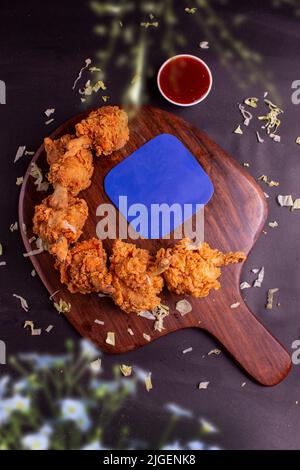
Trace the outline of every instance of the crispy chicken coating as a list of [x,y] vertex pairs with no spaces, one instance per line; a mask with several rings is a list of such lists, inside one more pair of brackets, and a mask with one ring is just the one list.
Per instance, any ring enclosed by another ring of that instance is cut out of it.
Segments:
[[207,243],[203,243],[196,247],[192,246],[189,239],[183,239],[175,246],[166,250],[162,249],[157,254],[158,259],[162,257],[171,257],[169,268],[164,273],[164,277],[168,289],[177,293],[191,295],[195,297],[206,297],[212,288],[218,290],[221,286],[218,280],[221,274],[221,267],[233,263],[239,263],[247,258],[242,252],[230,252],[225,254],[217,250],[211,248]]
[[66,152],[68,144],[73,137],[73,136],[69,134],[65,134],[67,135],[64,135],[60,138],[56,140],[52,140],[51,138],[47,137],[44,139],[44,143],[45,149],[47,156],[47,161],[49,165],[53,164],[54,163]]
[[112,276],[112,281],[114,289],[113,298],[114,302],[123,310],[128,313],[138,313],[144,310],[152,310],[161,303],[158,294],[162,291],[163,285],[163,278],[161,274],[168,266],[168,261],[162,255],[158,261],[147,250],[137,248],[134,244],[126,243],[120,240],[116,240],[113,245],[112,254],[110,258],[110,272]]
[[73,196],[75,196],[81,191],[89,187],[91,183],[91,178],[94,170],[91,150],[88,149],[90,142],[86,136],[73,139],[68,142],[66,152],[51,165],[48,177],[49,182],[54,186],[55,190],[52,199],[52,206],[60,208],[64,208],[68,193]]
[[61,282],[67,285],[68,289],[71,293],[77,293],[88,294],[92,292],[101,292],[111,294],[112,292],[112,279],[108,271],[106,264],[107,258],[105,250],[103,249],[102,242],[95,238],[94,238],[78,243],[69,250],[66,260],[62,263],[57,262],[56,267],[60,270]]
[[90,139],[97,156],[108,155],[117,150],[123,147],[129,138],[128,119],[126,112],[115,106],[104,106],[90,113],[88,117],[76,125],[76,132],[77,136],[88,136]]
[[59,262],[65,260],[68,250],[68,245],[77,241],[81,234],[83,227],[88,215],[88,208],[85,200],[72,197],[69,198],[68,205],[65,209],[56,209],[51,206],[51,196],[49,196],[43,200],[41,204],[35,207],[35,213],[33,219],[33,232],[49,245],[49,252],[58,258]]

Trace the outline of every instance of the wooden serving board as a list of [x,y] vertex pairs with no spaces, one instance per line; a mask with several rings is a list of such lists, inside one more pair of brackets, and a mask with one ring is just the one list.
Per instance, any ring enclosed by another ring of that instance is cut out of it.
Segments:
[[[187,297],[193,307],[193,311],[182,317],[175,309],[176,302],[183,297],[163,291],[162,302],[170,307],[170,314],[164,321],[165,328],[162,332],[154,331],[153,322],[147,319],[123,313],[110,299],[100,298],[95,294],[90,295],[70,294],[60,282],[58,273],[53,266],[53,258],[46,252],[37,256],[31,258],[34,267],[50,294],[60,290],[54,297],[57,302],[61,298],[71,303],[72,307],[66,317],[81,335],[91,340],[104,351],[111,353],[120,353],[133,350],[148,343],[143,333],[150,336],[152,341],[177,330],[190,327],[200,328],[211,333],[250,376],[260,383],[269,386],[280,382],[287,374],[291,366],[289,354],[252,314],[244,302],[239,288],[242,265],[232,265],[222,269],[221,283],[222,287],[219,291],[212,291],[207,298],[198,299]],[[94,158],[95,168],[91,187],[79,195],[87,200],[89,208],[89,217],[86,223],[82,239],[96,236],[96,225],[99,220],[96,215],[97,205],[109,201],[103,189],[103,180],[108,171],[142,145],[160,133],[169,133],[177,136],[198,160],[213,182],[215,191],[211,200],[205,208],[205,240],[213,247],[223,251],[244,251],[247,255],[253,246],[263,227],[267,212],[266,202],[263,193],[252,177],[224,151],[202,132],[183,120],[171,114],[152,107],[143,107],[130,123],[130,139],[125,147],[110,157]],[[34,206],[45,197],[45,193],[37,192],[28,169],[23,182],[19,204],[19,215],[20,227],[24,222],[28,229],[27,236],[22,232],[23,239],[27,252],[32,249],[29,244]],[[71,119],[56,130],[50,137],[57,138],[66,133],[74,133],[74,125],[86,116],[87,112]],[[159,248],[171,244],[166,240],[137,240],[137,245],[153,252]],[[32,160],[47,172],[46,156],[43,144],[38,150]],[[105,342],[108,331],[114,331],[116,339],[115,347],[109,345]],[[112,241],[104,241],[104,247],[110,254]],[[231,309],[230,304],[240,302],[238,309]],[[95,319],[104,320],[104,326],[94,323]],[[134,331],[134,337],[128,333],[128,327]]]

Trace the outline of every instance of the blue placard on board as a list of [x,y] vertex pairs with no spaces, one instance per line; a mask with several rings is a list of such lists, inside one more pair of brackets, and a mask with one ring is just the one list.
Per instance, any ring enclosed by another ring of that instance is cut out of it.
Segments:
[[[196,159],[177,137],[169,134],[160,134],[141,147],[112,169],[107,175],[104,182],[104,187],[108,196],[125,218],[140,235],[145,238],[160,238],[170,233],[199,210],[199,206],[207,204],[213,193],[213,186],[211,180]],[[163,216],[169,212],[169,217]]]

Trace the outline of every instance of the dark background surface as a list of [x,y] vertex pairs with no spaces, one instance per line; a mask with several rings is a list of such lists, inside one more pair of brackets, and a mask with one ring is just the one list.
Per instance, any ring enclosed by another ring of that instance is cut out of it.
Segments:
[[[266,273],[263,288],[246,290],[247,303],[255,314],[290,351],[292,343],[300,335],[299,300],[300,269],[299,264],[299,214],[277,206],[275,198],[276,194],[291,194],[299,198],[300,148],[294,141],[300,133],[299,117],[300,107],[291,103],[291,82],[300,78],[299,46],[300,38],[298,2],[270,1],[228,2],[152,2],[171,5],[177,22],[170,34],[172,45],[176,44],[176,37],[184,37],[186,43],[175,47],[176,52],[194,53],[206,60],[212,70],[214,81],[212,92],[203,104],[187,109],[170,106],[157,94],[153,78],[146,76],[144,95],[146,101],[181,116],[206,132],[238,161],[250,163],[249,172],[256,178],[262,174],[280,182],[279,188],[264,188],[269,195],[269,221],[277,220],[280,226],[276,229],[266,228],[267,234],[260,237],[246,263],[242,280],[253,280],[250,269],[265,266]],[[16,178],[23,175],[30,161],[28,155],[13,165],[14,156],[19,145],[26,145],[29,150],[37,149],[46,135],[71,116],[85,109],[102,103],[98,95],[82,105],[78,92],[72,90],[73,82],[87,57],[93,59],[93,65],[100,65],[99,51],[108,49],[110,35],[110,15],[97,15],[88,2],[22,1],[5,2],[1,3],[0,54],[0,79],[7,83],[7,104],[0,106],[0,239],[4,249],[3,260],[7,261],[7,267],[0,267],[0,339],[6,342],[8,355],[31,350],[50,353],[63,351],[66,338],[80,339],[65,320],[56,314],[40,279],[30,277],[31,263],[22,256],[23,246],[18,232],[11,233],[8,226],[16,221],[19,188],[15,184]],[[217,343],[200,331],[187,330],[173,334],[135,352],[120,357],[106,356],[104,360],[107,368],[114,364],[133,363],[152,372],[154,387],[152,393],[141,392],[134,407],[125,410],[125,421],[138,429],[146,426],[149,436],[156,433],[163,412],[162,405],[167,401],[173,401],[212,421],[220,430],[218,445],[228,449],[299,449],[300,409],[296,402],[300,399],[299,366],[295,365],[286,380],[274,388],[264,388],[254,383],[223,353],[219,357],[205,356]],[[267,138],[262,145],[257,142],[255,134],[258,124],[254,124],[239,137],[231,132],[242,121],[236,104],[248,96],[263,97],[264,91],[285,109],[280,130],[282,140],[278,145]],[[109,52],[106,80],[111,103],[119,103],[134,73],[132,51],[137,42],[127,43],[120,38],[118,45]],[[147,61],[143,71],[156,70],[169,53],[162,48],[164,36],[170,30],[162,17],[159,28],[149,28]],[[55,327],[54,334],[32,338],[22,327],[28,317],[13,296],[14,292],[27,298],[30,308],[30,317],[44,328],[51,322]],[[135,25],[134,38],[139,38],[139,23],[147,18],[142,2],[126,2],[135,6],[122,21]],[[280,288],[277,298],[281,305],[270,310],[265,309],[267,288]],[[53,124],[45,126],[44,110],[52,107],[56,108]],[[122,53],[128,61],[123,69],[116,67],[116,59]],[[106,37],[95,33],[95,25],[105,25],[108,29]],[[201,381],[210,381],[209,389],[199,392],[196,385]],[[183,7],[199,5],[196,15],[186,14]],[[210,41],[210,49],[202,50],[197,46],[202,39]],[[192,345],[193,352],[183,356],[181,351]],[[186,433],[186,422],[178,431],[180,437]],[[0,374],[9,372],[9,366],[1,365]],[[250,54],[259,54],[261,58],[253,62]]]

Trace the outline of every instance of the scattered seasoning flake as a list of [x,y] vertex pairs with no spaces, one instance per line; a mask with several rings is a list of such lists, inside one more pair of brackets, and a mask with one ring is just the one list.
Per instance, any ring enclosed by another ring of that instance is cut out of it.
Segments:
[[41,335],[41,331],[43,331],[39,328],[40,329],[33,329],[32,332],[32,336],[37,336]]
[[202,41],[199,43],[199,47],[202,49],[208,49],[209,47],[209,43],[206,41]]
[[34,277],[36,276],[36,271],[33,269],[31,272],[31,276]]
[[74,90],[78,81],[80,80],[83,72],[91,63],[92,62],[90,58],[87,58],[85,61],[85,66],[83,66],[80,70],[78,75],[74,82],[72,89]]
[[25,155],[29,155],[30,156],[34,155],[35,152],[33,151],[29,151],[25,150]]
[[157,331],[161,332],[164,328],[164,318],[169,315],[169,307],[165,305],[161,304],[154,308],[152,312],[156,320],[154,324],[154,330]]
[[18,299],[19,299],[22,309],[24,309],[27,313],[29,309],[28,304],[25,298],[21,297],[21,296],[14,293],[13,296],[14,297]]
[[193,348],[191,347],[188,348],[183,350],[182,353],[182,354],[186,354],[190,352],[192,352]]
[[235,134],[239,134],[242,135],[243,133],[243,132],[240,125],[238,125],[238,127],[233,131]]
[[189,301],[185,300],[187,299],[182,299],[176,303],[176,310],[183,316],[192,311],[192,306]]
[[278,223],[275,219],[275,221],[271,222],[268,223],[268,226],[272,228],[274,228],[278,227]]
[[15,157],[14,162],[15,163],[22,157],[26,149],[26,146],[19,146],[16,153]]
[[147,392],[148,392],[153,389],[152,379],[151,378],[152,373],[150,372],[145,378],[145,384]]
[[93,85],[92,86],[90,80],[88,80],[85,85],[84,89],[82,91],[80,88],[79,93],[79,94],[83,95],[88,96],[92,95],[93,92],[96,93],[101,89],[102,90],[106,90],[106,87],[103,81],[101,80],[99,80]]
[[197,10],[197,9],[196,7],[188,8],[189,7],[185,8],[185,12],[189,14],[195,14]]
[[96,320],[95,318],[94,323],[101,325],[104,325],[104,321],[97,319]]
[[199,391],[200,390],[203,389],[207,389],[210,382],[208,381],[204,382],[200,382],[198,386]]
[[132,337],[134,334],[133,330],[130,328],[128,328],[127,331]]
[[221,354],[221,350],[216,348],[208,352],[207,356],[208,354],[208,356],[213,355],[217,355],[217,356]]
[[58,303],[54,302],[54,306],[55,308],[58,312],[60,315],[61,313],[65,314],[69,313],[71,309],[71,304],[60,298],[59,302]]
[[105,95],[101,97],[104,102],[106,103],[110,98],[110,96]]
[[23,182],[24,178],[23,176],[21,177],[17,177],[16,181],[16,185],[19,186],[21,186]]
[[282,112],[283,114],[283,110],[269,100],[268,99],[264,99],[265,104],[269,107],[269,111],[266,115],[262,116],[259,116],[258,119],[262,121],[266,121],[266,125],[265,127],[268,135],[273,136],[272,138],[275,140],[274,137],[281,123],[281,122],[278,117]]
[[281,142],[281,136],[272,133],[271,135],[270,133],[270,138],[272,138],[274,142],[279,142],[277,143]]
[[262,267],[259,272],[258,275],[257,279],[254,282],[253,287],[261,287],[264,277],[264,267]]
[[300,145],[300,136],[298,138],[297,136],[295,143],[296,141],[296,144]]
[[269,196],[265,191],[264,194],[265,198],[267,198],[268,200]]
[[55,108],[48,108],[50,109],[46,109],[44,112],[47,117],[49,117],[55,112]]
[[250,167],[250,164],[247,162],[243,162],[243,166],[246,167]]
[[251,269],[251,272],[255,274],[256,274],[260,271],[259,270],[258,268],[255,268]]
[[269,289],[267,295],[267,303],[265,308],[268,309],[272,309],[273,307],[273,302],[274,294],[280,289],[276,288],[271,288],[273,289]]
[[263,137],[262,139],[258,131],[256,131],[256,133],[257,139],[259,143],[263,143],[264,141]]
[[37,249],[29,251],[30,252],[23,253],[24,258],[25,257],[28,257],[37,255],[41,253],[45,250],[43,242],[39,237],[36,241],[36,243]]
[[294,203],[291,195],[278,195],[277,197],[277,201],[280,206],[283,207],[292,207]]
[[232,309],[235,309],[239,307],[241,305],[239,304],[241,303],[237,302],[230,305],[231,310]]
[[141,26],[147,29],[150,27],[156,27],[156,29],[159,25],[160,24],[156,21],[157,22],[141,22],[140,25]]
[[240,289],[243,290],[251,287],[251,286],[248,282],[244,281],[246,282],[242,282],[240,285]]
[[48,333],[50,333],[50,331],[55,327],[52,325],[50,325],[44,330]]
[[49,187],[49,183],[47,181],[43,181],[43,175],[41,170],[35,162],[31,164],[30,175],[31,176],[35,179],[35,182],[34,183],[37,189],[37,191],[47,191]]
[[90,366],[93,372],[99,372],[101,368],[101,359],[99,358],[90,363]]
[[31,330],[31,335],[34,329],[34,325],[33,321],[26,320],[28,321],[25,321],[23,328],[25,328],[29,327]]
[[250,122],[253,117],[253,115],[248,111],[245,108],[242,104],[239,104],[239,109],[244,119],[244,125],[247,126],[248,126]]
[[278,182],[271,180],[269,181],[267,176],[266,175],[262,175],[257,179],[261,181],[262,181],[268,185],[270,187],[279,186],[279,182]]
[[10,231],[13,232],[18,230],[18,222],[15,222],[11,224],[10,227]]
[[146,339],[149,343],[151,339],[151,338],[148,334],[144,333],[143,334],[144,339]]
[[54,118],[52,118],[50,119],[46,121],[45,120],[45,125],[47,125],[51,124],[54,120]]
[[149,311],[142,311],[137,314],[137,316],[139,316],[150,320],[154,320],[157,318]]
[[299,198],[295,200],[293,205],[291,209],[293,211],[299,209],[300,209],[300,198]]
[[121,373],[126,377],[131,375],[132,371],[132,366],[127,365],[123,364],[120,367]]
[[245,104],[253,108],[257,108],[258,98],[254,97],[249,97],[251,98],[246,98],[244,101]]
[[242,389],[244,386],[245,388],[246,382],[243,382],[241,385]]
[[1,261],[0,264],[0,266],[6,266],[7,265],[6,261]]
[[111,345],[114,346],[115,346],[115,332],[108,332],[107,334],[106,343]]
[[92,66],[94,67],[90,67],[89,70],[91,73],[97,72],[101,72],[101,69],[98,67]]

